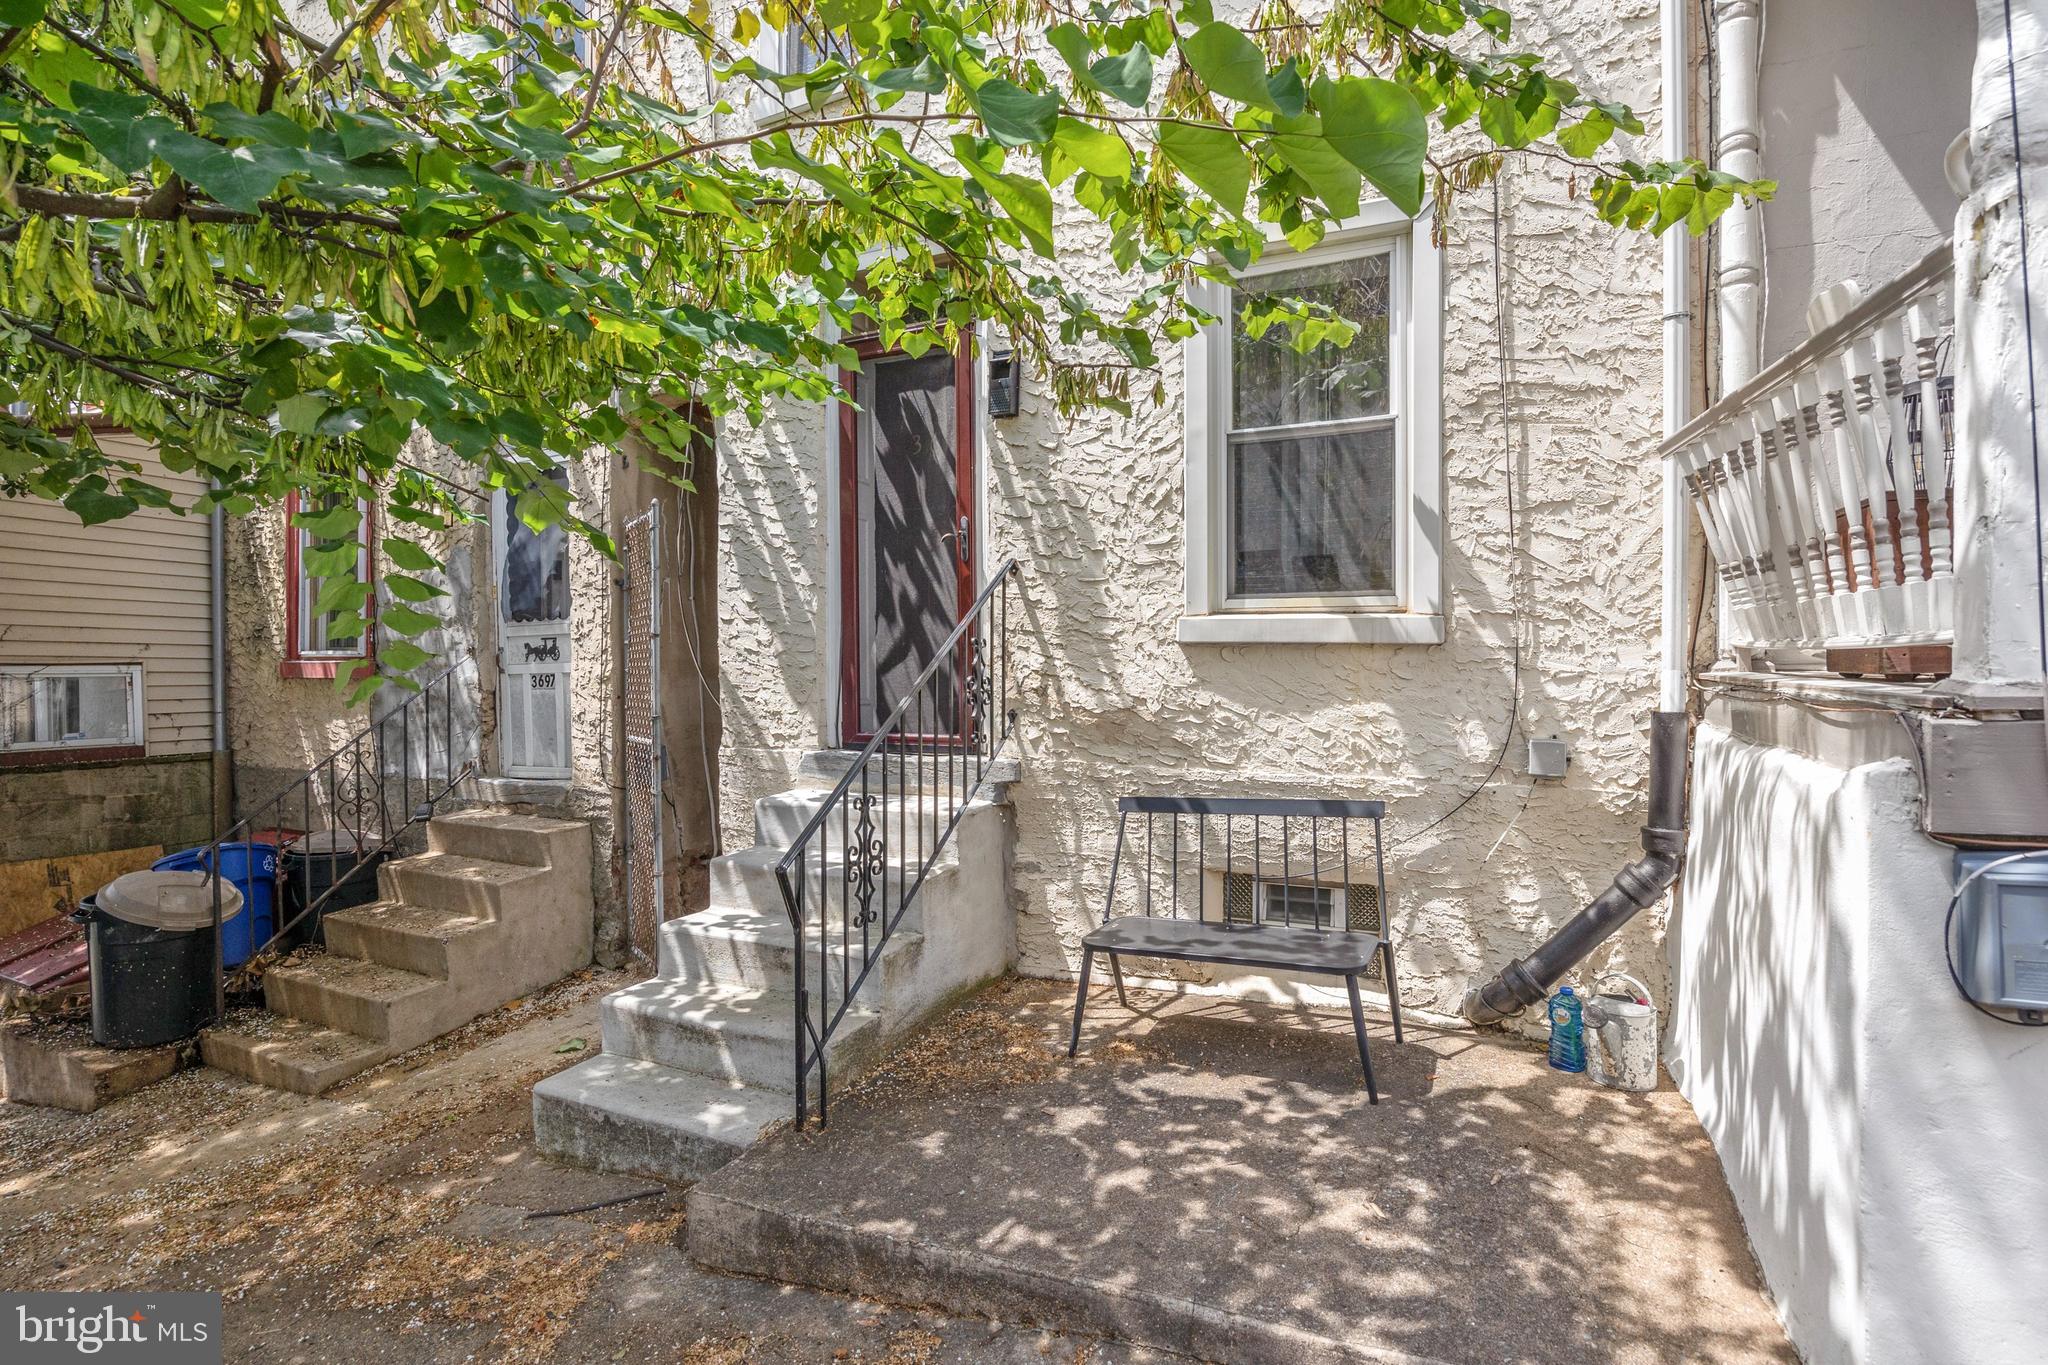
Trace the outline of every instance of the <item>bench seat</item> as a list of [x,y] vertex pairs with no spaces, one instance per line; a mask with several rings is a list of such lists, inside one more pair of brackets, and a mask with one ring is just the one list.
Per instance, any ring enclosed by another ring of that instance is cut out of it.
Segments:
[[1362,1069],[1371,1102],[1378,1104],[1357,978],[1370,967],[1376,955],[1383,955],[1397,1044],[1402,1041],[1398,996],[1393,985],[1391,949],[1381,936],[1361,931],[1318,930],[1266,923],[1249,924],[1146,916],[1124,916],[1111,919],[1082,938],[1083,956],[1069,1056],[1075,1055],[1094,957],[1097,952],[1109,955],[1120,1003],[1126,1004],[1120,961],[1123,955],[1202,962],[1255,969],[1343,977],[1347,986]]
[[1107,953],[1198,961],[1227,965],[1345,976],[1365,971],[1382,945],[1382,938],[1362,931],[1328,931],[1269,924],[1229,924],[1189,919],[1124,916],[1109,921],[1083,938],[1084,947]]

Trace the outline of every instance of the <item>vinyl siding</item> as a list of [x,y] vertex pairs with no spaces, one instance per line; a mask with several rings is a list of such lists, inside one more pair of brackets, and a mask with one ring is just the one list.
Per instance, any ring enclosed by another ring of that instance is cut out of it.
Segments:
[[[209,752],[212,748],[211,585],[208,519],[143,508],[125,519],[87,528],[61,506],[31,498],[0,498],[0,665],[141,664],[145,737],[149,755]],[[110,433],[100,438],[108,452],[141,462],[151,481],[171,491],[178,505],[187,505],[204,490],[203,480],[162,470],[147,445]]]

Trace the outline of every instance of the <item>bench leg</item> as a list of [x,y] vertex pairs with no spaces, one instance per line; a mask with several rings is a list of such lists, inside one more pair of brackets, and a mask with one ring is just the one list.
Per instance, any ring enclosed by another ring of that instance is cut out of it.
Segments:
[[1113,952],[1108,955],[1114,978],[1120,1007],[1129,1010],[1129,1006],[1125,990],[1124,980],[1121,974],[1119,955]]
[[1359,1054],[1370,1101],[1375,1106],[1378,1102],[1377,1090],[1369,1053],[1365,1023],[1357,976],[1353,974],[1346,977],[1351,1009]]
[[1395,976],[1394,955],[1391,940],[1384,940],[1382,946],[1386,987],[1391,1012],[1396,1045],[1404,1043],[1399,994]]
[[1076,1055],[1086,998],[1094,949],[1084,947],[1084,956],[1078,980],[1074,1017],[1068,1055],[1071,1059]]

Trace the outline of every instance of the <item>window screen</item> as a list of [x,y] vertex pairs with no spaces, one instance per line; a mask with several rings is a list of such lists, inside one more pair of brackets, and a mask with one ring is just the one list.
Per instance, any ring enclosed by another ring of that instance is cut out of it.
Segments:
[[[1397,419],[1390,397],[1390,252],[1383,251],[1266,274],[1233,290],[1227,490],[1230,594],[1235,597],[1364,596],[1394,594]],[[1278,325],[1255,339],[1244,328],[1241,314],[1247,303],[1261,297],[1295,298],[1324,307],[1357,325],[1357,336],[1345,347],[1326,344],[1299,353]]]

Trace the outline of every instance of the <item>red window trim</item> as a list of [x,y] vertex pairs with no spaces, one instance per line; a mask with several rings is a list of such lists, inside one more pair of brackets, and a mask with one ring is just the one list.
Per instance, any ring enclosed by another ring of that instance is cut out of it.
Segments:
[[[286,680],[303,679],[334,680],[346,666],[353,681],[374,670],[375,651],[376,601],[374,594],[365,605],[365,639],[368,646],[360,656],[310,657],[300,655],[300,603],[301,597],[300,530],[294,523],[301,502],[297,490],[288,493],[285,505],[286,569],[284,584],[286,633],[284,653],[279,665],[279,677]],[[367,508],[362,526],[367,558],[374,554],[375,538],[374,508]]]

